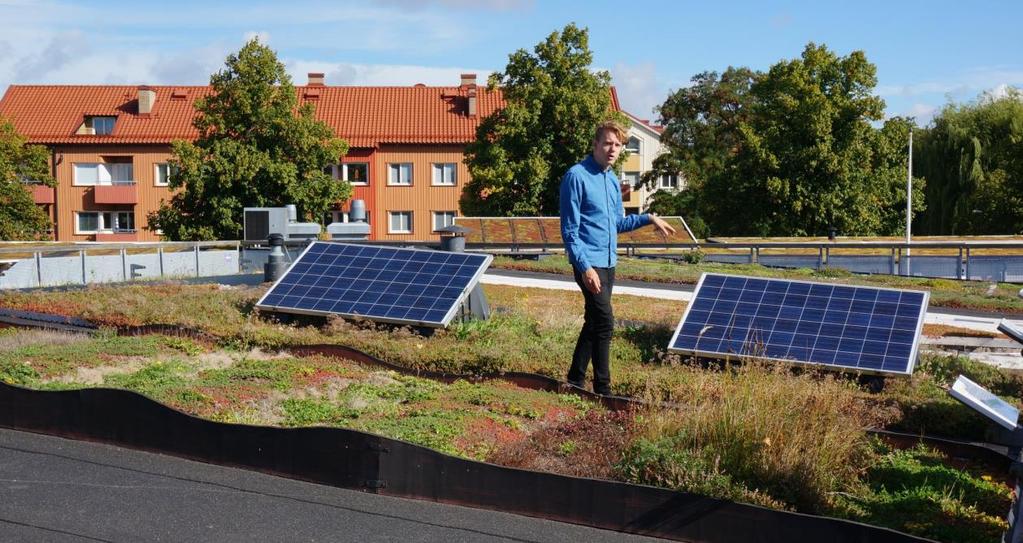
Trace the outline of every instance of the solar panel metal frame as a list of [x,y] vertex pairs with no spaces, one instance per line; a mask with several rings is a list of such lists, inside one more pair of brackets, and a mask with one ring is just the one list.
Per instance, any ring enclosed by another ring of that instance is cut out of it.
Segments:
[[[916,364],[925,316],[929,303],[929,291],[909,291],[919,293],[923,295],[920,312],[917,318],[917,327],[914,333],[911,351],[908,357],[908,366],[905,372],[852,367],[847,365],[829,364],[804,360],[763,356],[750,354],[695,350],[674,348],[675,343],[707,277],[713,275],[725,277],[737,277],[747,279],[761,279],[769,281],[781,281],[814,285],[824,285],[835,286],[828,283],[809,281],[746,276],[734,274],[708,273],[704,272],[701,276],[693,293],[693,297],[687,305],[682,317],[668,344],[668,351],[714,358],[727,358],[747,356],[752,358],[841,371],[852,371],[864,374],[879,375],[912,375]],[[842,285],[857,288],[902,292],[910,290],[879,287],[870,287],[850,285]]]
[[[1009,430],[1016,430],[1019,417],[1019,410],[976,383],[960,374],[948,391],[951,396],[984,416],[990,420]],[[1015,413],[1014,419],[1004,416],[1003,409],[1008,409]],[[983,394],[978,395],[972,388]],[[1000,404],[996,406],[993,402]]]
[[441,321],[424,321],[408,319],[399,319],[352,313],[346,313],[279,306],[265,305],[264,301],[274,290],[294,269],[294,264],[298,263],[316,244],[355,246],[365,248],[373,248],[390,250],[423,252],[434,254],[467,254],[465,253],[447,253],[439,251],[411,248],[400,248],[366,244],[354,244],[319,241],[315,241],[307,246],[298,257],[293,260],[292,264],[285,273],[281,275],[260,299],[256,302],[255,307],[263,310],[317,316],[340,316],[365,319],[392,324],[409,324],[437,328],[447,327],[469,294],[479,282],[482,276],[493,260],[493,256],[488,254],[470,253],[475,256],[481,256],[485,259],[476,272],[468,281],[461,293],[449,309]]

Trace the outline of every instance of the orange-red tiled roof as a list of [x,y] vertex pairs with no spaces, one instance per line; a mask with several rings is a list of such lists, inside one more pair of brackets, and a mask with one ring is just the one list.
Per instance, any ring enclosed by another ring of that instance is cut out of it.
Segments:
[[[64,85],[11,85],[0,101],[0,115],[11,119],[17,131],[33,143],[52,144],[151,144],[168,143],[176,139],[194,139],[199,134],[192,125],[195,100],[212,92],[209,86],[147,86],[157,94],[150,116],[138,115],[138,86]],[[501,90],[489,91],[483,86],[476,87],[477,116],[466,115],[469,87],[430,87],[421,85],[401,87],[296,86],[300,100],[314,103],[317,117],[328,124],[353,147],[373,147],[382,143],[453,144],[473,142],[478,122],[504,105]],[[109,135],[75,135],[86,116],[117,116],[113,133]],[[612,106],[620,111],[616,90],[612,88]],[[175,99],[172,95],[184,95],[184,99]]]
[[[208,93],[208,87],[148,87],[156,92],[156,104],[150,118],[139,117],[137,101],[138,86],[131,86],[11,85],[0,102],[0,114],[13,122],[17,131],[34,143],[168,143],[175,139],[193,139],[199,134],[191,125],[194,114],[193,102],[197,98]],[[117,116],[113,135],[74,135],[86,116]],[[171,100],[171,92],[178,89],[184,90],[188,96],[183,100]]]
[[[138,114],[138,86],[75,86],[11,85],[0,102],[0,115],[10,118],[18,131],[34,143],[94,143],[99,144],[168,143],[175,139],[193,139],[199,135],[191,124],[195,113],[192,105],[195,100],[210,93],[210,87],[150,86],[156,93],[155,105],[149,117]],[[353,147],[371,147],[381,143],[413,143],[428,144],[465,143],[473,140],[479,121],[504,105],[501,92],[477,87],[477,116],[467,116],[468,87],[389,87],[301,86],[295,88],[300,99],[316,106],[316,117],[328,124]],[[114,131],[109,135],[75,135],[86,116],[117,116]],[[184,99],[172,99],[172,93],[187,95]]]

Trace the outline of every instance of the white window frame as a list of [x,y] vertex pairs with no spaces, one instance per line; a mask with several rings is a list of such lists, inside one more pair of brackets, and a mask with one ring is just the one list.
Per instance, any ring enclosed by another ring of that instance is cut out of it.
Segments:
[[631,171],[627,172],[623,172],[621,179],[622,183],[628,185],[634,189],[638,186],[641,176],[640,172],[636,171]]
[[[87,117],[85,124],[87,128],[93,129],[93,135],[108,135],[112,134],[116,126],[117,116],[101,115]],[[101,119],[105,120],[110,118],[110,131],[99,132],[96,128],[96,120]]]
[[[369,162],[347,162],[345,163],[335,164],[329,167],[331,176],[335,179],[348,181],[353,186],[367,186],[370,184],[369,179]],[[364,166],[366,175],[363,182],[352,181],[349,177],[349,166],[361,165]]]
[[[72,164],[73,176],[72,186],[96,186],[100,185],[105,186],[127,184],[134,184],[134,170],[132,162],[118,162],[114,163],[102,162],[77,162]],[[95,170],[95,180],[87,182],[81,180],[79,175],[80,169],[84,169],[89,167]],[[115,179],[116,174],[123,173],[124,167],[128,167],[129,179]]]
[[[170,164],[165,162],[166,163],[158,163],[154,164],[154,186],[161,187],[165,187],[169,186]],[[161,175],[160,176],[161,167],[165,170],[165,174],[162,182],[160,181]]]
[[[627,140],[625,148],[628,151],[633,154],[641,154],[642,150],[642,140],[635,136],[630,136]],[[630,145],[633,141],[634,139],[636,143],[635,149],[631,149]]]
[[[676,174],[662,174],[658,180],[658,188],[666,190],[677,190],[679,187],[679,176]],[[664,183],[667,180],[671,180],[672,178],[674,181],[674,185]]]
[[[405,162],[401,163],[387,163],[387,186],[413,186],[414,172],[413,164],[409,162]],[[403,183],[401,174],[403,170],[407,170],[407,178]]]
[[[413,211],[388,211],[388,234],[409,234],[413,233],[413,224],[414,216]],[[406,230],[394,228],[394,219],[402,215],[407,215],[408,219],[408,229]]]
[[[102,233],[130,233],[138,231],[135,225],[135,212],[130,210],[96,211],[83,210],[74,212],[74,231],[76,235],[84,235]],[[86,230],[81,228],[80,217],[83,215],[95,215],[97,220],[97,229],[93,230]],[[130,223],[126,225],[121,223]]]
[[[457,216],[457,211],[432,211],[431,223],[433,232],[437,232],[441,228],[454,224],[454,220]],[[451,219],[450,222],[444,221],[448,223],[438,226],[438,218],[443,215],[445,216],[450,215]]]
[[[457,163],[432,163],[432,186],[442,186],[453,187],[457,186]],[[445,174],[450,172],[450,182],[445,182]]]

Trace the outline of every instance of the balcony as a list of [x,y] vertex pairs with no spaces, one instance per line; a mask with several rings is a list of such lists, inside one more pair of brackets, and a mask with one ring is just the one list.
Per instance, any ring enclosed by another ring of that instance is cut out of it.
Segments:
[[38,184],[32,184],[29,186],[33,199],[36,204],[55,204],[55,189],[46,185]]
[[138,202],[136,183],[132,182],[120,182],[110,185],[95,185],[94,200],[96,204],[137,204]]
[[96,240],[98,242],[117,242],[138,241],[139,239],[137,230],[117,230],[110,232],[99,232],[95,234]]

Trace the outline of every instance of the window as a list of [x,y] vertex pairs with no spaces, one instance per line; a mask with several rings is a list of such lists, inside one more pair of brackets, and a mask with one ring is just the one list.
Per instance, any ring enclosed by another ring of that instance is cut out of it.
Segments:
[[129,162],[121,163],[74,163],[73,168],[74,172],[73,185],[78,186],[110,185],[115,184],[129,184],[134,182],[133,171],[133,165]]
[[679,185],[678,184],[678,176],[665,174],[660,177],[659,182],[659,189],[677,189]]
[[159,163],[154,166],[155,171],[154,176],[154,186],[169,186],[169,179],[172,174],[176,172],[176,168],[173,168],[169,163]]
[[134,213],[129,211],[123,211],[114,213],[114,222],[112,226],[112,230],[117,231],[124,231],[131,232],[135,231],[134,218]]
[[456,175],[456,164],[452,163],[435,163],[433,166],[433,185],[448,186],[455,186],[457,182]]
[[454,224],[454,219],[456,215],[456,211],[435,211],[433,214],[433,231],[437,231],[443,228]]
[[395,164],[388,164],[388,185],[412,185],[413,173],[412,163],[397,163]]
[[112,134],[116,119],[116,117],[110,116],[87,116],[85,120],[84,126],[87,130],[92,129],[86,133],[97,135],[107,135]]
[[412,233],[412,211],[398,211],[396,212],[388,212],[389,222],[389,228],[388,233],[397,234],[405,234]]
[[336,179],[346,180],[353,185],[360,186],[365,186],[369,184],[368,169],[368,163],[344,163],[328,166],[324,171]]
[[135,232],[134,211],[93,212],[85,211],[80,211],[76,213],[76,234],[88,234],[100,232]]
[[640,178],[640,172],[623,172],[621,179],[622,183],[628,185],[632,188],[634,188],[638,185]]
[[628,139],[626,146],[626,150],[634,154],[639,154],[641,151],[641,143],[638,138],[633,136]]

